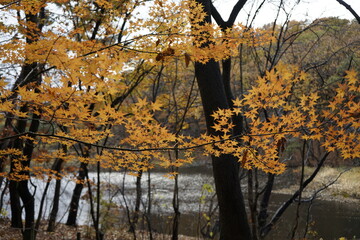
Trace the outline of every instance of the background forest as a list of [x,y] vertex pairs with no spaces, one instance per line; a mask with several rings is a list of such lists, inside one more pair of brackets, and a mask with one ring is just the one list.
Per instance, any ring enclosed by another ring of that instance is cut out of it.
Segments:
[[[14,1],[2,0],[0,6],[0,62],[0,202],[1,218],[0,239],[247,239],[332,239],[356,237],[355,224],[324,236],[311,216],[312,208],[319,200],[344,201],[358,205],[360,186],[358,179],[360,150],[359,139],[360,115],[359,90],[360,54],[360,21],[355,11],[343,1],[339,1],[339,7],[345,7],[355,16],[354,20],[329,17],[306,21],[291,21],[291,12],[300,1],[293,2],[276,1],[277,17],[261,28],[253,28],[253,22],[266,1],[238,1],[230,12],[229,20],[225,21],[209,0],[187,1],[97,0],[91,1],[51,0],[28,0]],[[245,5],[255,2],[246,23],[237,24],[236,19]],[[281,15],[286,17],[283,22],[277,18]],[[360,213],[360,209],[354,207],[353,212]]]

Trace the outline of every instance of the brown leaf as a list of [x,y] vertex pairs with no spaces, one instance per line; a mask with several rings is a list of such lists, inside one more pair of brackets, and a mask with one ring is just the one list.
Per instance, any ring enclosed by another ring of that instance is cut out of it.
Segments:
[[185,64],[187,68],[191,60],[191,56],[187,53],[185,53],[184,57],[185,55]]
[[245,151],[242,158],[241,163],[241,167],[243,168],[244,167],[247,160],[247,156],[248,150],[245,150]]
[[155,60],[158,61],[162,61],[164,58],[164,54],[163,53],[159,53],[156,57]]
[[170,56],[175,54],[175,50],[173,48],[169,47],[167,49],[163,51],[163,54],[166,56]]
[[279,152],[283,152],[285,149],[286,140],[285,138],[281,138],[277,143],[277,147]]

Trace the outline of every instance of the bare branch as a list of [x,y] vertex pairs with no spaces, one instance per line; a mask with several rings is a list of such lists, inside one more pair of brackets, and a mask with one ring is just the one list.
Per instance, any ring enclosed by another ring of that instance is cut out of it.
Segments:
[[[261,236],[265,237],[280,218],[285,211],[296,199],[299,196],[300,192],[298,189],[287,201],[283,203],[281,207],[277,210],[272,218],[268,224],[262,229],[261,230]],[[317,167],[314,171],[310,177],[303,182],[302,186],[303,190],[315,177],[323,165],[326,159],[330,152],[326,152],[320,161]]]
[[360,25],[360,17],[354,9],[348,4],[345,1],[341,0],[337,0],[337,2],[345,7],[355,18]]
[[229,24],[233,25],[240,11],[243,7],[247,1],[248,0],[239,0],[233,8],[233,9],[231,13],[227,22]]
[[213,5],[211,1],[210,0],[211,10],[211,14],[212,16],[215,20],[218,25],[224,30],[227,28],[231,27],[234,23],[240,11],[243,7],[247,1],[248,0],[238,0],[238,1],[233,8],[228,20],[228,21],[225,22],[217,10]]

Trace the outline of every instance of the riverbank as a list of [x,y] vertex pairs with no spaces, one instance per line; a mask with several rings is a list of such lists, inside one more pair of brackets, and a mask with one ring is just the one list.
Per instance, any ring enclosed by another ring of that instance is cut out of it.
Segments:
[[[340,168],[323,167],[312,182],[305,188],[302,194],[303,198],[311,198],[315,196],[318,199],[329,201],[338,201],[352,203],[360,203],[360,167],[356,167],[348,168],[344,167]],[[280,187],[276,187],[274,192],[284,194],[292,194],[299,189],[299,181],[301,172],[301,168],[295,168],[293,169],[288,169],[284,176],[279,176],[279,181],[284,183]],[[305,167],[305,180],[309,177],[315,168]]]

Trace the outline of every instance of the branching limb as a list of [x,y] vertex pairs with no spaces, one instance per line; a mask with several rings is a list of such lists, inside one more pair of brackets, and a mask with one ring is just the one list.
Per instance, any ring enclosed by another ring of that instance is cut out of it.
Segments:
[[[272,228],[280,218],[285,211],[295,200],[299,195],[301,191],[297,190],[286,202],[282,204],[282,205],[276,212],[268,224],[262,229],[261,230],[261,236],[263,237],[267,235],[270,231]],[[302,188],[304,189],[315,177],[323,165],[326,159],[329,154],[327,151],[321,159],[317,167],[309,178],[304,181]]]
[[247,1],[248,0],[239,0],[235,5],[233,8],[228,20],[228,21],[225,22],[217,10],[213,5],[211,1],[210,0],[211,10],[211,14],[212,16],[215,20],[218,25],[224,30],[227,28],[231,27],[234,23],[240,11],[243,7]]
[[348,172],[351,168],[349,168],[338,174],[338,175],[335,179],[329,182],[325,185],[319,189],[315,191],[311,197],[307,199],[303,199],[300,201],[305,202],[310,202],[310,204],[307,211],[307,217],[306,224],[303,237],[304,237],[305,240],[308,233],[309,224],[310,220],[310,212],[312,205],[314,199],[316,199],[317,195],[321,192],[337,182],[338,180],[344,173]]
[[345,7],[355,18],[360,25],[360,17],[354,9],[348,4],[345,1],[341,0],[337,0],[337,2]]

